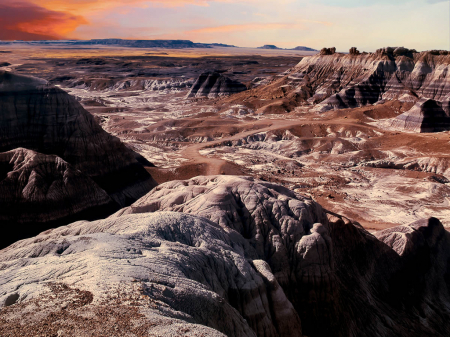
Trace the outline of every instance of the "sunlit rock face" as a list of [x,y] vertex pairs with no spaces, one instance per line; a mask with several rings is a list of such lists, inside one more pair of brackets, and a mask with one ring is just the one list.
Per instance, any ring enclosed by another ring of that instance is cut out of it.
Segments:
[[[61,316],[62,306],[64,321],[52,324],[49,328],[66,334],[83,335],[90,332],[121,336],[125,333],[135,336],[147,335],[230,336],[302,336],[300,318],[287,298],[265,261],[248,258],[256,255],[245,239],[236,232],[227,232],[218,225],[206,219],[179,213],[159,212],[152,214],[139,214],[92,222],[80,222],[43,233],[37,238],[20,242],[0,252],[0,302],[4,307],[0,316],[2,334],[13,328],[20,332],[44,330],[43,323]],[[16,325],[25,311],[33,310],[35,298],[42,304],[38,314],[29,313],[26,325]],[[82,324],[77,319],[77,315],[89,315],[94,313],[101,317]],[[134,316],[108,325],[106,319],[119,316],[128,317],[124,312],[133,312]]]
[[233,80],[217,72],[207,72],[200,75],[193,85],[190,91],[187,96],[187,98],[200,98],[205,97],[210,98],[214,98],[222,96],[226,96],[244,91],[247,89],[245,85],[239,82]]
[[[40,180],[61,181],[50,186],[48,182],[41,184],[35,184],[37,178],[31,177],[32,192],[23,194],[23,198],[33,201],[35,210],[40,207],[40,201],[53,199],[54,209],[48,214],[36,215],[36,221],[57,220],[87,208],[89,203],[93,206],[114,203],[116,209],[130,204],[149,191],[157,184],[140,163],[136,161],[136,155],[116,138],[108,134],[97,124],[92,115],[85,110],[76,100],[61,89],[48,85],[46,81],[35,78],[16,75],[8,72],[0,72],[0,151],[4,152],[20,148],[27,149],[15,154],[25,160],[19,164],[11,158],[11,153],[2,155],[3,165],[14,167],[18,165],[27,172],[40,172]],[[7,176],[9,180],[0,182],[5,190],[1,190],[3,202],[12,206],[6,210],[0,210],[5,221],[8,213],[10,221],[26,222],[25,210],[13,198],[19,191],[14,194],[9,194],[8,189],[12,186],[22,186],[29,176],[8,175],[9,167],[2,171],[2,180]],[[76,191],[74,181],[66,180],[67,176],[83,176],[84,182],[80,184],[80,191]],[[73,204],[67,200],[74,198],[79,200]],[[65,190],[68,184],[72,186],[69,190]],[[35,215],[29,215],[30,222]],[[31,154],[34,150],[39,154]],[[62,167],[67,164],[67,170]]]

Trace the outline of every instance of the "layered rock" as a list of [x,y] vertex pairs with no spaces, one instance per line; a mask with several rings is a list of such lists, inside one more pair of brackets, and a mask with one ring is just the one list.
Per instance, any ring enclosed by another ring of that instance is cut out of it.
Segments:
[[90,177],[114,199],[119,205],[123,206],[136,200],[155,186],[155,182],[142,166],[136,161],[134,152],[121,143],[119,139],[108,134],[96,122],[93,116],[88,112],[72,97],[59,88],[49,86],[44,80],[12,74],[8,72],[0,72],[0,126],[2,131],[0,135],[0,151],[7,151],[20,147],[30,149],[45,154],[54,154],[63,159]]
[[247,87],[243,84],[237,81],[232,80],[229,78],[217,72],[207,72],[200,75],[193,85],[190,91],[187,96],[187,98],[201,98],[203,97],[214,98],[222,96],[226,96],[241,92],[247,90]]
[[432,99],[443,105],[443,109],[449,114],[450,88],[450,78],[447,76],[450,64],[448,53],[431,51],[419,53],[415,50],[402,47],[393,48],[391,47],[379,49],[376,53],[360,53],[354,46],[348,54],[336,53],[334,48],[324,48],[318,55],[306,57],[283,78],[260,90],[261,97],[270,95],[270,90],[278,92],[281,85],[284,89],[282,97],[286,101],[284,105],[288,107],[307,103],[315,105],[314,110],[318,112],[323,112],[334,109],[354,108],[385,101],[398,99],[414,102],[420,99]]
[[444,110],[441,104],[435,100],[422,98],[408,111],[396,117],[382,123],[389,128],[405,131],[416,132],[438,132],[450,130],[450,117]]
[[[173,182],[162,185],[135,205],[105,220],[90,222],[79,222],[43,233],[34,239],[18,242],[0,252],[0,302],[4,304],[0,317],[0,332],[4,335],[39,331],[73,335],[102,332],[112,336],[128,335],[194,335],[217,336],[221,333],[232,336],[409,336],[413,330],[416,335],[446,336],[450,328],[450,269],[450,236],[439,221],[434,218],[382,231],[374,237],[356,223],[326,212],[316,203],[280,186],[245,177],[197,177],[188,181]],[[79,316],[96,318],[83,320]],[[22,317],[27,312],[26,324]]]
[[[116,210],[135,201],[157,185],[145,168],[136,160],[137,155],[116,138],[105,132],[95,120],[76,100],[61,89],[48,85],[46,81],[35,78],[16,75],[8,72],[0,72],[0,153],[22,148],[38,152],[39,154],[22,150],[2,155],[3,164],[0,193],[5,204],[17,205],[13,208],[0,210],[2,219],[20,223],[31,222],[43,222],[61,219],[87,208],[89,204],[94,207],[114,202]],[[33,207],[21,209],[23,200],[15,200],[16,196],[20,194],[20,188],[25,188],[23,184],[28,178],[31,182],[32,193],[23,195],[24,200],[33,201]],[[52,198],[52,210],[47,215],[37,216],[39,207],[48,208]],[[17,163],[23,171],[23,175],[6,175]],[[21,160],[15,164],[7,163],[14,154]],[[16,231],[27,237],[23,227],[17,227]],[[11,186],[19,188],[15,193],[9,194]],[[36,184],[35,175],[41,180]],[[79,191],[74,187],[80,182]],[[79,177],[70,181],[67,177]],[[49,196],[47,188],[52,188]]]

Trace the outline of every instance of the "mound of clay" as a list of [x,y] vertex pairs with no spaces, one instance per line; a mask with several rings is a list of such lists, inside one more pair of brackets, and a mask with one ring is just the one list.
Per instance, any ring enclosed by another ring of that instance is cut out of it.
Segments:
[[410,110],[390,120],[386,121],[386,125],[390,128],[398,129],[402,131],[419,132],[438,132],[450,130],[450,118],[443,109],[441,104],[434,100],[430,99],[420,99]]
[[[26,149],[20,148],[4,153],[0,153],[0,221],[6,228],[8,223],[22,224],[18,227],[12,226],[7,230],[8,235],[3,235],[0,241],[0,248],[23,238],[22,234],[26,232],[28,236],[33,236],[47,228],[36,224],[50,222],[64,219],[66,224],[77,217],[83,216],[89,218],[104,216],[115,210],[115,204],[106,192],[102,189],[90,178],[60,158],[54,155],[45,155]],[[27,227],[23,224],[32,224]]]
[[[34,239],[18,242],[0,252],[0,301],[5,307],[1,310],[0,333],[19,331],[22,335],[31,330],[57,334],[82,335],[88,331],[117,336],[127,333],[132,336],[167,334],[249,336],[407,336],[413,331],[418,335],[445,336],[450,329],[449,288],[450,235],[436,218],[380,232],[376,238],[357,224],[326,212],[316,203],[282,187],[248,178],[216,176],[162,184],[135,205],[105,220],[92,222],[80,222],[43,233]],[[21,325],[26,312],[28,323]],[[96,317],[84,321],[81,317]]]
[[193,85],[190,91],[187,96],[187,98],[203,98],[201,97],[215,98],[221,96],[226,96],[241,92],[247,90],[247,87],[243,84],[237,81],[232,80],[229,78],[217,72],[208,72],[200,75]]

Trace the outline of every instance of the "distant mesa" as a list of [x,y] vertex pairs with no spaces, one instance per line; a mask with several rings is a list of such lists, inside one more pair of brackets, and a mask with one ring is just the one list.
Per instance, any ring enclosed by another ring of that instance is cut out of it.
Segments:
[[212,47],[217,47],[234,48],[238,48],[237,46],[233,45],[224,44],[220,43],[207,43],[209,44],[205,44]]
[[207,72],[203,73],[198,77],[187,96],[187,98],[214,98],[222,96],[227,96],[247,90],[247,87],[243,84],[237,81],[231,79],[223,75],[219,72],[215,71],[216,72]]
[[317,52],[317,50],[308,47],[302,46],[298,46],[294,48],[290,49],[288,49],[280,48],[274,45],[265,45],[261,47],[256,48],[258,49],[262,49],[277,50],[289,50],[304,51]]
[[290,50],[305,51],[317,52],[318,50],[311,48],[303,46],[298,46]]
[[0,41],[0,45],[20,44],[35,45],[50,45],[73,46],[97,46],[101,45],[110,46],[116,46],[134,48],[155,48],[174,49],[197,48],[231,47],[235,47],[236,46],[218,43],[195,43],[189,40],[139,40],[117,39],[93,39],[91,40],[66,40],[32,41],[6,41],[4,42]]
[[265,45],[261,47],[256,48],[259,49],[269,49],[276,50],[283,49],[281,48],[280,48],[274,45]]

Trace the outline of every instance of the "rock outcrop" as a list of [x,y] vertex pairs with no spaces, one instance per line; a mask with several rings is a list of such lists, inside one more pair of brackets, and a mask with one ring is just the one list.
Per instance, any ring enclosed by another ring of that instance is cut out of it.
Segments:
[[[43,233],[34,239],[18,242],[0,252],[0,302],[4,305],[0,317],[0,333],[7,335],[11,331],[24,334],[28,329],[62,334],[83,335],[86,331],[107,333],[112,336],[127,334],[134,336],[153,334],[218,336],[222,333],[231,336],[394,336],[424,335],[446,336],[450,328],[450,268],[450,235],[436,218],[382,231],[374,237],[356,223],[327,212],[314,202],[280,186],[248,178],[216,176],[162,184],[137,203],[105,220],[90,222],[79,222]],[[27,312],[27,324],[21,324]],[[98,317],[83,321],[80,317]],[[39,315],[34,309],[39,302]]]
[[[44,330],[44,323],[52,322],[48,328],[63,335],[107,334],[111,336],[146,336],[151,335],[186,336],[302,336],[299,317],[279,286],[265,261],[249,258],[256,255],[243,237],[234,231],[228,232],[206,219],[178,213],[159,212],[154,214],[141,214],[124,216],[114,220],[104,220],[91,223],[80,222],[43,233],[37,239],[19,242],[0,253],[0,302],[5,306],[0,315],[0,334],[6,337],[11,330],[23,334]],[[21,324],[23,312],[33,310],[37,300],[41,305],[38,315],[28,314],[26,326]],[[91,314],[98,318],[81,324],[76,316]],[[78,297],[82,294],[89,299],[84,301]],[[132,313],[134,317],[127,317],[123,312]],[[114,321],[110,325],[107,321],[114,317]]]
[[[8,72],[0,72],[0,153],[22,148],[38,152],[34,157],[45,162],[54,161],[53,168],[60,170],[58,174],[63,174],[64,170],[60,163],[64,162],[71,172],[80,171],[76,173],[92,180],[92,191],[103,191],[115,202],[116,209],[131,204],[152,189],[157,184],[136,158],[136,154],[125,146],[119,139],[108,134],[98,125],[93,116],[84,109],[75,99],[59,88],[48,85],[46,81],[35,78],[16,75]],[[68,215],[64,210],[71,208],[74,210],[78,209],[78,205],[67,205],[62,199],[60,206],[54,199],[52,220],[57,220],[59,212],[62,218]],[[18,205],[9,211],[0,210],[1,215],[10,214],[12,218],[25,220],[24,210]],[[94,207],[97,203],[102,204],[106,201],[104,194],[96,203],[92,198],[100,195],[96,192],[92,195],[79,195],[78,198],[86,197],[85,203],[91,203]],[[40,201],[46,204],[45,190],[33,192],[33,202],[37,208]],[[56,192],[51,197],[70,195],[73,201],[75,196],[73,190]],[[53,171],[46,171],[41,174],[51,180],[55,179]],[[33,161],[24,161],[21,168],[28,170],[27,165],[34,165]],[[1,189],[0,194],[8,198],[7,192]],[[52,191],[56,188],[61,184],[53,184]],[[89,192],[81,186],[80,192]],[[44,155],[58,156],[50,159]],[[16,181],[17,186],[21,186],[22,181]],[[14,200],[10,199],[11,205],[14,205]],[[21,176],[16,179],[27,179]],[[33,187],[40,188],[40,184]],[[7,153],[5,158],[11,155]]]
[[403,131],[416,132],[438,132],[450,130],[450,117],[444,110],[441,104],[435,100],[422,98],[408,111],[398,116],[387,121],[383,121],[382,125],[386,125],[387,127]]
[[351,49],[350,47],[349,54],[354,55],[359,55],[360,53],[360,52],[356,47],[352,47]]
[[205,97],[210,98],[214,98],[222,96],[226,96],[241,92],[247,90],[247,87],[243,84],[237,81],[232,80],[229,78],[217,72],[207,72],[200,75],[193,85],[189,93],[188,92],[187,98],[200,98]]
[[334,47],[330,48],[322,48],[319,54],[322,55],[332,55],[336,53],[336,48]]

